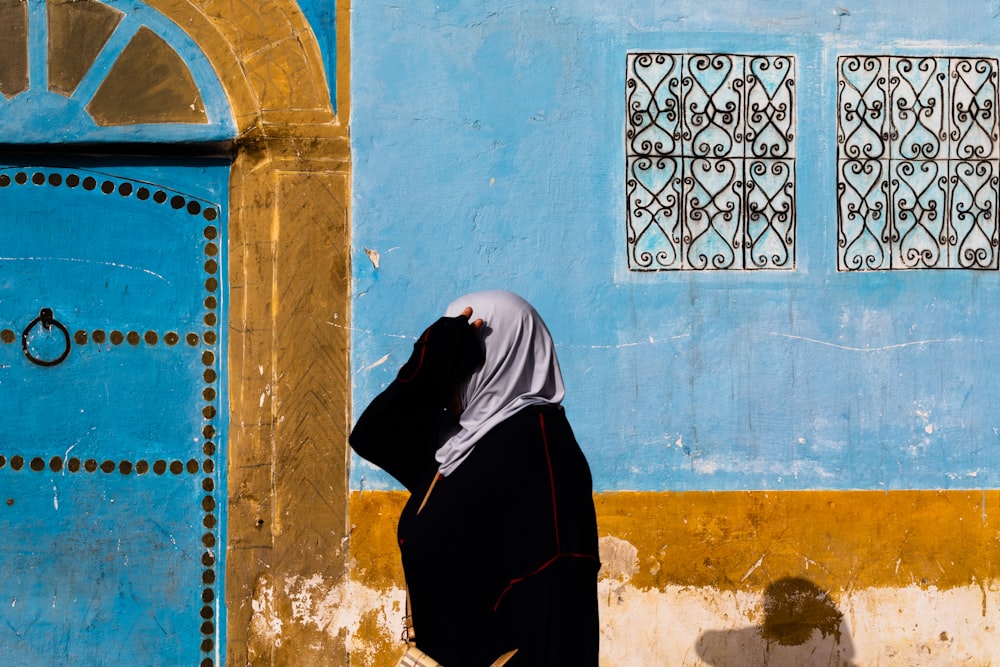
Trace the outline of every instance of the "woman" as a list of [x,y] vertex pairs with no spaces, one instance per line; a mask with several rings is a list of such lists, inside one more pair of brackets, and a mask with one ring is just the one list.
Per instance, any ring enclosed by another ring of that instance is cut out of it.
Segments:
[[591,474],[560,404],[565,390],[549,331],[532,306],[511,292],[490,291],[470,294],[452,303],[445,315],[425,331],[395,379],[363,412],[349,440],[358,454],[392,474],[411,494],[399,520],[398,536],[417,646],[446,667],[487,667],[502,654],[517,649],[507,667],[596,667],[599,639],[596,582],[599,566]]

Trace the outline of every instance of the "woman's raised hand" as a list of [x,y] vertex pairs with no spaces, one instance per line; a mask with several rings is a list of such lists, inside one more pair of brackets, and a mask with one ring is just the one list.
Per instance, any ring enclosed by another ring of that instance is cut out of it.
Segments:
[[[477,319],[470,322],[470,324],[474,330],[478,330],[483,326],[484,322],[482,319]],[[459,314],[467,319],[471,319],[473,311],[472,307],[467,307]]]

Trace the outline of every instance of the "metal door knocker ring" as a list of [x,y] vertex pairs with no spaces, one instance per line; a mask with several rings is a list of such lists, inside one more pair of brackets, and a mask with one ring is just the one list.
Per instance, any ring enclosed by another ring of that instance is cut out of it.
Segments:
[[[66,359],[71,349],[71,338],[67,328],[53,317],[53,311],[49,308],[42,308],[39,315],[24,329],[21,339],[24,354],[29,361],[38,365],[48,367],[58,365]],[[48,332],[53,326],[62,332],[65,339],[65,349],[59,357],[54,359],[43,359],[35,356],[29,351],[28,338],[31,331],[39,323]]]

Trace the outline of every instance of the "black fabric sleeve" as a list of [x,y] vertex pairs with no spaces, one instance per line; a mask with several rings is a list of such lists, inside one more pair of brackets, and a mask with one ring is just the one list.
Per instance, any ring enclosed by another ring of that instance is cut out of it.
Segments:
[[436,436],[439,426],[447,414],[442,410],[436,414],[424,395],[414,387],[395,381],[372,401],[362,414],[350,435],[349,442],[356,453],[387,472],[412,492],[426,469],[432,463],[437,444]]
[[397,374],[397,381],[419,386],[430,395],[429,399],[443,402],[483,363],[485,356],[481,339],[465,316],[440,318],[427,328],[414,345],[413,353]]
[[413,352],[392,383],[372,401],[359,418],[349,438],[352,448],[362,457],[386,471],[411,491],[420,481],[429,466],[433,464],[441,433],[454,426],[456,419],[447,412],[450,397],[462,383],[483,362],[484,354],[481,341],[466,317],[441,318],[426,330],[414,345]]

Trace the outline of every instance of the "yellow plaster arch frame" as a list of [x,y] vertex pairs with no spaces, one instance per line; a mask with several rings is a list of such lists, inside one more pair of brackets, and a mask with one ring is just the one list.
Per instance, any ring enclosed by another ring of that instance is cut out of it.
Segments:
[[346,120],[349,116],[349,0],[336,0],[337,112],[331,104],[321,52],[305,16],[294,0],[233,1],[209,0],[147,0],[192,37],[215,68],[231,103],[239,132],[231,175],[229,234],[230,326],[229,336],[230,424],[226,574],[226,664],[313,665],[347,664],[346,637],[328,627],[334,599],[345,577],[348,493],[347,436],[349,425],[349,266],[348,237],[350,153]]

